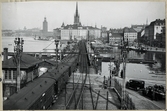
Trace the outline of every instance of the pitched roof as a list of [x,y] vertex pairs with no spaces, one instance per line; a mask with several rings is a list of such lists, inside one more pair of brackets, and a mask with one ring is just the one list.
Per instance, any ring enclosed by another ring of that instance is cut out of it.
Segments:
[[156,20],[150,23],[150,25],[160,24],[161,22],[161,24],[164,23],[165,23],[165,19],[161,20],[160,19],[156,19]]
[[136,32],[137,33],[134,29],[126,27],[124,29],[124,33],[135,33]]
[[67,29],[71,29],[69,28],[74,29],[78,29],[78,27],[83,27],[81,26],[76,25],[78,24],[70,25],[72,24],[68,25],[67,25],[62,28]]
[[120,33],[112,33],[112,37],[122,37],[124,36]]
[[143,28],[147,25],[131,25],[131,28]]
[[86,29],[95,29],[100,30],[100,29],[95,27],[89,26],[83,26],[75,24],[71,25],[72,24],[68,25],[67,25],[62,28],[65,29],[79,29],[77,28]]
[[[42,62],[42,61],[35,58],[36,57],[29,56],[31,55],[22,54],[20,64],[20,68],[25,69],[26,69],[37,64]],[[17,68],[16,65],[15,57],[13,55],[13,57],[7,60],[2,62],[2,68]]]

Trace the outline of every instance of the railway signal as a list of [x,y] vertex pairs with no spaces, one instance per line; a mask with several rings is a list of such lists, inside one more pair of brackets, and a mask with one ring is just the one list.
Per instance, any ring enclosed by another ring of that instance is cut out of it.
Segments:
[[55,40],[56,50],[56,70],[58,67],[58,48],[59,40],[57,40],[59,39]]
[[24,42],[23,38],[18,38],[20,37],[16,38],[15,37],[14,44],[15,42],[14,51],[14,55],[16,63],[17,69],[17,93],[20,89],[21,78],[20,69],[20,63],[21,55],[23,51],[23,46]]

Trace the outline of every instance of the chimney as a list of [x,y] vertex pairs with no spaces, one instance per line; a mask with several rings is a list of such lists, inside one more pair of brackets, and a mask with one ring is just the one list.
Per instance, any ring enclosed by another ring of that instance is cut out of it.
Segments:
[[4,60],[3,61],[9,60],[8,59],[8,48],[4,48]]

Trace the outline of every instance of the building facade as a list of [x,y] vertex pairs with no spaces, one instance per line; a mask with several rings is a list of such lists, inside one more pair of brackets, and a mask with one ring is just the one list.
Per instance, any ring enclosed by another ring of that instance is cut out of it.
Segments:
[[112,34],[108,34],[110,35],[109,38],[109,44],[112,45],[121,45],[122,40],[123,38],[123,34],[121,33],[110,33]]
[[131,25],[131,28],[135,30],[137,32],[142,32],[140,31],[146,27],[146,25],[145,25]]
[[[23,88],[28,82],[33,81],[37,76],[38,78],[38,70],[39,65],[42,61],[39,60],[33,57],[28,55],[22,54],[20,62],[20,75],[17,74],[17,70],[15,57],[10,57],[12,58],[8,59],[8,49],[6,48],[4,48],[4,59],[2,63],[2,67],[3,83],[3,97],[4,101],[6,99],[12,95],[17,92],[17,83],[20,83],[20,88]],[[19,78],[19,79],[16,78],[20,77]],[[19,82],[17,81],[18,79],[19,81]]]
[[130,43],[132,43],[137,40],[137,33],[134,29],[126,27],[125,27],[123,31],[123,36],[125,41],[129,40],[127,41]]
[[102,38],[106,38],[107,36],[107,27],[102,27],[101,25],[101,36]]
[[56,39],[57,35],[58,37],[60,32],[60,39],[63,40],[75,40],[73,39],[79,40],[84,39],[88,39],[88,35],[90,40],[91,39],[100,38],[101,34],[101,30],[99,28],[90,26],[82,26],[80,20],[80,18],[78,10],[78,3],[76,3],[76,9],[74,17],[74,22],[73,24],[69,24],[65,25],[63,22],[61,28],[58,30],[54,29],[54,36]]
[[165,26],[165,18],[164,20],[156,19],[156,20],[150,23],[149,28],[149,41],[150,45],[149,43],[150,46],[154,46],[158,43],[155,42],[159,42],[157,40],[157,36],[155,35],[160,34],[161,34],[163,29]]
[[53,29],[53,37],[56,39],[61,39],[61,29],[59,28],[55,28],[57,29]]

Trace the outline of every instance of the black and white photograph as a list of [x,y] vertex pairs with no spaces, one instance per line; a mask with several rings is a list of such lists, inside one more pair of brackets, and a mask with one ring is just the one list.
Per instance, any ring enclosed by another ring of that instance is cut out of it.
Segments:
[[27,2],[1,2],[1,28],[2,33],[1,37],[2,45],[1,49],[2,57],[2,96],[3,110],[165,110],[166,108],[166,22],[166,1],[77,1],[29,1]]

